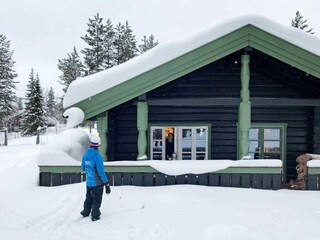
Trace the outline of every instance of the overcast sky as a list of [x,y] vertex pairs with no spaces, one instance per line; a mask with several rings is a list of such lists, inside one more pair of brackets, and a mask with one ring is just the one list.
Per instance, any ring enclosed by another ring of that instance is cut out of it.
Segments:
[[188,0],[0,0],[0,34],[4,34],[11,43],[11,48],[14,52],[13,58],[16,62],[14,68],[20,76],[15,80],[19,81],[17,94],[21,97],[25,97],[25,90],[31,67],[39,73],[41,84],[45,90],[52,86],[58,96],[62,96],[62,88],[58,81],[61,73],[57,67],[58,59],[66,58],[75,45],[79,53],[87,45],[79,38],[86,34],[88,18],[92,18],[97,12],[105,21],[109,18],[114,24],[128,21],[139,43],[143,35],[154,34],[160,44],[178,38],[190,35],[238,16],[249,14],[258,14],[269,18],[281,24],[289,26],[297,10],[307,19],[309,26],[313,28],[316,34],[320,39],[320,0]]

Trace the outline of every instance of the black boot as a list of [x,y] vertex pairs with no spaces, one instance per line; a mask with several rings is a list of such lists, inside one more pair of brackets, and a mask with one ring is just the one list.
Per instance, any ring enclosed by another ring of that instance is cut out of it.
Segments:
[[92,221],[96,221],[100,219],[100,216],[96,216],[98,217],[92,217],[91,219]]
[[84,217],[88,217],[90,213],[88,214],[83,211],[81,211],[80,214]]

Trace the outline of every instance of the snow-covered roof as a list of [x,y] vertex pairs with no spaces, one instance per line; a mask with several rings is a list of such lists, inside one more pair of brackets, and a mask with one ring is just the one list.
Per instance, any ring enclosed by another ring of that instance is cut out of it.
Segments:
[[290,26],[284,26],[264,17],[254,15],[250,15],[238,18],[235,18],[220,25],[209,28],[201,32],[188,37],[175,40],[164,44],[160,44],[147,52],[122,64],[86,77],[80,78],[70,84],[64,99],[64,107],[66,108],[91,97],[97,94],[116,86],[172,60],[217,39],[248,25],[252,25],[262,30],[282,39],[315,55],[320,57],[320,38]]

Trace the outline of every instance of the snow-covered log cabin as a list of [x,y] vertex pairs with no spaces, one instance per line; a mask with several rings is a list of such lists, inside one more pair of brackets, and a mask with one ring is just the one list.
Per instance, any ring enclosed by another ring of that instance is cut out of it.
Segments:
[[83,110],[86,119],[97,121],[98,130],[102,141],[101,152],[107,162],[117,161],[166,160],[166,143],[169,133],[173,134],[173,150],[178,160],[220,160],[225,159],[236,160],[244,157],[253,159],[280,159],[282,163],[282,180],[287,181],[296,178],[296,158],[303,153],[320,153],[320,38],[295,28],[282,26],[268,19],[258,16],[246,16],[233,20],[191,36],[168,43],[159,45],[145,53],[116,67],[76,80],[70,85],[64,100],[64,108],[77,107]]

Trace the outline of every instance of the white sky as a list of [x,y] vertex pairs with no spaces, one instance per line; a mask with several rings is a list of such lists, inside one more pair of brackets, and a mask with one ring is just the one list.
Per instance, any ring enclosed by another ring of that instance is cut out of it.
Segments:
[[314,28],[316,35],[320,37],[320,0],[305,0],[302,4],[301,0],[195,0],[73,0],[27,0],[0,0],[0,33],[5,35],[11,42],[11,48],[14,52],[13,58],[16,62],[14,69],[19,73],[18,96],[24,97],[26,84],[32,65],[39,74],[42,86],[46,88],[53,87],[57,95],[62,95],[62,88],[58,81],[61,73],[57,67],[58,60],[66,57],[75,45],[79,53],[85,46],[85,42],[79,38],[86,33],[88,18],[92,18],[98,12],[105,20],[109,19],[115,24],[128,20],[139,42],[143,35],[154,34],[161,44],[176,38],[190,35],[234,17],[246,14],[260,14],[284,25],[290,26],[291,20],[298,9],[308,22],[309,26]]

